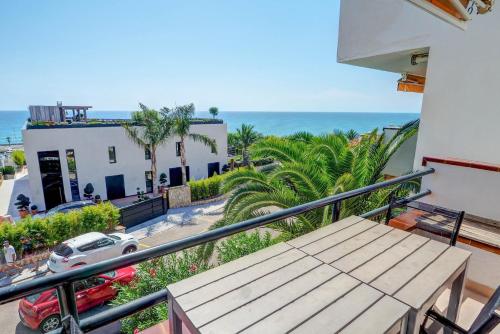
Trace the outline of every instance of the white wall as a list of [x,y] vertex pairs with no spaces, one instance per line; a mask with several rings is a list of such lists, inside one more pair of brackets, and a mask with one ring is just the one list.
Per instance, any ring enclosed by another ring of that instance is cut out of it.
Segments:
[[[144,150],[140,148],[127,137],[123,127],[87,127],[85,128],[71,128],[55,129],[57,128],[23,130],[23,138],[29,175],[32,202],[41,209],[45,209],[37,152],[59,150],[66,201],[71,201],[71,194],[66,157],[66,149],[74,149],[77,169],[80,194],[83,195],[83,189],[87,183],[92,183],[95,189],[94,195],[98,194],[106,200],[105,176],[124,174],[125,191],[127,196],[135,194],[137,186],[145,191],[145,171],[151,170],[151,160],[145,160]],[[191,180],[208,177],[207,163],[220,162],[220,168],[227,163],[227,124],[202,124],[191,126],[191,132],[204,134],[216,140],[218,148],[218,154],[213,154],[209,148],[200,143],[188,141],[186,145],[187,162],[190,167]],[[173,137],[157,150],[157,160],[158,175],[163,172],[169,175],[169,168],[180,167],[180,158],[176,156],[175,143],[180,139]],[[109,163],[108,146],[115,146],[117,162],[113,164]]]
[[[388,162],[382,173],[385,175],[396,176],[400,176],[412,171],[415,154],[417,139],[417,134],[406,140],[393,155]],[[386,143],[397,133],[398,129],[392,128],[384,128],[385,140]]]
[[[427,78],[422,106],[420,127],[414,165],[415,169],[421,168],[422,156],[449,157],[500,164],[500,6],[496,5],[491,13],[478,16],[474,14],[465,31],[445,22],[404,0],[342,0],[338,56],[338,61],[387,70],[388,65],[384,63],[384,56],[391,60],[392,53],[419,48],[430,48],[430,54],[427,66]],[[436,166],[437,175],[424,178],[424,185],[429,187],[434,193],[430,200],[436,203],[456,208],[465,208],[468,212],[487,218],[500,220],[500,189],[499,185],[500,173],[490,172],[451,166]],[[485,203],[492,204],[495,198],[497,204],[489,207]],[[391,70],[397,71],[397,66]]]

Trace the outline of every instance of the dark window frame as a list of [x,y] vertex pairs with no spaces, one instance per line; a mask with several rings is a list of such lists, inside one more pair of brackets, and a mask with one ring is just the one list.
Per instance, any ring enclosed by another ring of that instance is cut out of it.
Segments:
[[152,171],[145,171],[145,175],[146,193],[150,193],[153,192],[153,182]]
[[116,150],[115,146],[108,146],[108,153],[109,163],[112,164],[113,164],[117,162],[116,155]]
[[181,142],[176,142],[176,156],[179,157],[181,156],[181,150],[180,145],[181,147]]
[[145,147],[145,160],[151,160],[151,151],[149,147]]

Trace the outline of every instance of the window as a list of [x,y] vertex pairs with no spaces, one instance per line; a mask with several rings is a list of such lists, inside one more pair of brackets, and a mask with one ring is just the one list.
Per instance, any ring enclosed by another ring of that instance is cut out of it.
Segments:
[[147,193],[153,192],[153,183],[152,172],[150,171],[146,171],[145,174],[146,192]]
[[151,160],[151,152],[149,148],[150,147],[146,147],[145,150],[145,160]]
[[176,142],[176,156],[181,156],[181,142]]
[[72,197],[72,201],[77,201],[81,200],[80,196],[78,178],[74,151],[73,149],[69,149],[67,150],[66,151],[66,156],[70,185],[71,193]]
[[112,239],[108,238],[104,238],[97,241],[97,248],[105,247],[110,246],[115,244],[115,243]]
[[216,151],[216,147],[214,146],[215,147],[211,147],[211,152],[212,154],[216,154],[217,152]]
[[84,252],[89,251],[97,248],[97,242],[92,242],[81,246],[77,248],[79,250],[77,251]]
[[109,163],[116,163],[116,153],[115,148],[114,146],[110,146],[109,148],[108,146]]

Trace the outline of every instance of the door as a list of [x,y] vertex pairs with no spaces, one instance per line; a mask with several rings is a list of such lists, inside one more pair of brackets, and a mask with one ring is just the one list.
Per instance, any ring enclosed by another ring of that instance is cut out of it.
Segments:
[[48,210],[56,206],[66,202],[64,193],[64,189],[61,168],[59,153],[58,151],[44,151],[42,152],[38,152],[38,158],[45,204],[46,210]]
[[105,279],[101,277],[92,277],[85,280],[85,284],[87,288],[85,291],[87,300],[89,307],[94,307],[103,303],[113,298],[115,293],[111,285],[111,281]]
[[121,255],[121,247],[118,247],[115,243],[115,241],[109,238],[102,238],[97,241],[96,246],[95,253],[91,256],[96,257],[92,259],[92,263],[98,262],[116,257]]
[[220,166],[219,162],[215,162],[213,163],[208,163],[208,177],[212,177],[215,174],[219,175],[220,173]]
[[[170,183],[170,187],[172,187],[182,185],[182,169],[181,167],[177,167],[175,168],[170,168],[169,171]],[[190,170],[189,166],[186,166],[186,177],[189,182],[190,179]]]
[[145,175],[146,193],[152,193],[153,191],[153,180],[152,173],[151,171],[147,171],[146,170]]
[[121,175],[107,176],[105,178],[107,197],[108,200],[116,199],[125,197],[124,175],[122,173]]

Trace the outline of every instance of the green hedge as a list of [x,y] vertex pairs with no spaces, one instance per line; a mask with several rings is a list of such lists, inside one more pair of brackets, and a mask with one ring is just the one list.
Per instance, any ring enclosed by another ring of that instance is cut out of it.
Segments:
[[224,177],[223,175],[215,175],[209,178],[195,181],[191,181],[188,183],[191,189],[191,199],[193,202],[214,197],[221,194],[221,189],[222,181]]
[[108,202],[92,206],[85,207],[80,210],[71,211],[67,213],[58,213],[46,218],[37,218],[27,217],[18,222],[14,225],[8,224],[4,224],[0,225],[0,240],[7,240],[18,249],[20,248],[20,238],[23,236],[42,243],[47,247],[51,247],[73,237],[90,232],[104,232],[112,229],[118,225],[120,216],[118,208]]
[[15,168],[12,166],[6,166],[2,168],[0,166],[0,172],[5,175],[14,175],[15,173]]

